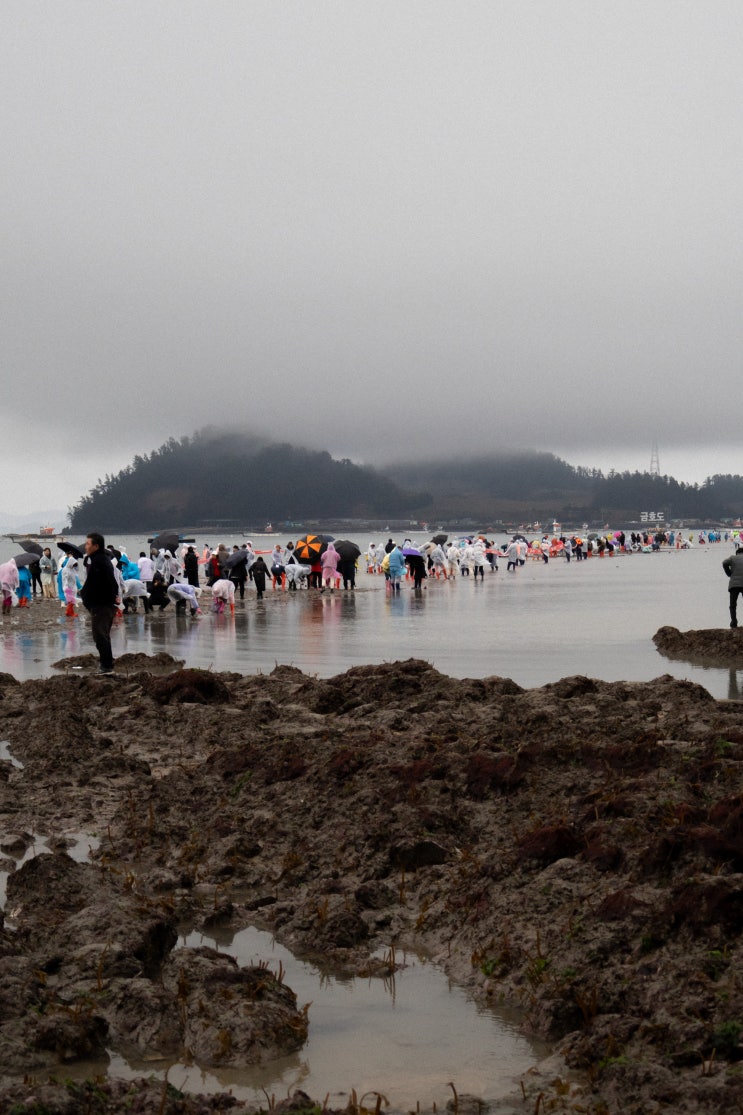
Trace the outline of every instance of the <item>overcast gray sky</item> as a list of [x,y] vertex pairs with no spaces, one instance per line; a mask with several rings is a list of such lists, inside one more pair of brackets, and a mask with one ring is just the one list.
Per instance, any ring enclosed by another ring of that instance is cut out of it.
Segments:
[[107,471],[116,471],[135,454],[208,423],[240,422],[259,431],[370,462],[440,449],[457,455],[524,443],[602,467],[648,467],[653,437],[659,441],[661,468],[687,479],[743,469],[738,429],[743,331],[742,185],[743,181],[743,5],[737,0],[411,2],[363,0],[329,2],[6,0],[0,8],[0,59],[3,429],[0,457],[4,477],[22,449],[25,476],[0,496],[0,510],[71,504]]

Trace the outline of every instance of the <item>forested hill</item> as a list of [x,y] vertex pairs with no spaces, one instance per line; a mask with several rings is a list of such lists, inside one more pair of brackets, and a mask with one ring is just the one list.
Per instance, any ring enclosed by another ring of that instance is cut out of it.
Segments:
[[355,518],[407,515],[414,507],[427,503],[427,496],[407,494],[390,478],[346,460],[334,460],[329,453],[266,441],[246,435],[205,431],[177,440],[172,438],[149,455],[135,457],[132,464],[114,476],[107,475],[71,510],[71,529],[74,533],[93,529],[122,532],[158,529],[175,522],[193,527],[214,522],[234,522],[241,527],[269,520],[298,521],[332,517]]
[[637,472],[609,472],[572,466],[549,452],[507,452],[460,459],[455,454],[444,448],[438,457],[397,464],[387,470],[388,474],[404,478],[406,485],[415,490],[423,487],[433,495],[429,516],[439,522],[450,522],[467,515],[488,523],[538,520],[555,517],[564,522],[636,521],[642,512],[662,511],[668,519],[713,520],[740,517],[743,513],[743,478],[739,475],[713,475],[701,484],[688,484],[669,477]]
[[337,519],[402,518],[448,524],[476,520],[484,525],[557,519],[565,523],[635,522],[643,512],[663,512],[665,519],[714,521],[739,518],[743,512],[743,476],[715,475],[698,485],[638,472],[609,473],[573,466],[548,452],[503,453],[461,460],[445,449],[437,459],[402,462],[378,471],[333,458],[327,453],[237,434],[202,430],[190,438],[172,439],[149,455],[135,457],[133,463],[115,476],[105,476],[72,511],[71,528],[75,533],[95,529],[117,532],[155,530],[174,523],[195,528],[215,523],[254,527],[268,520],[276,523]]

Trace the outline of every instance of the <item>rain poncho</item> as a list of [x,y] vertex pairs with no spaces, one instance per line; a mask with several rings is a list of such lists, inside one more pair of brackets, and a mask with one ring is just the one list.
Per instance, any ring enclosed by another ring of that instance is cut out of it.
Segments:
[[81,586],[78,576],[78,564],[75,558],[69,556],[60,571],[63,599],[67,603],[75,604],[77,600],[77,595],[78,591]]
[[311,569],[309,565],[300,564],[293,558],[288,560],[284,570],[288,586],[295,585],[299,585],[302,580],[310,575]]
[[11,601],[15,590],[19,587],[19,572],[17,567],[15,561],[11,560],[0,565],[0,587],[4,601]]
[[323,580],[340,580],[337,568],[340,560],[340,556],[332,543],[329,543],[325,552],[321,558]]
[[126,554],[122,553],[121,563],[120,568],[123,580],[126,581],[133,579],[140,579],[140,569],[138,564],[130,560]]
[[193,613],[200,611],[198,601],[199,589],[187,583],[174,583],[168,587],[167,592],[168,597],[176,604],[183,602],[188,604]]
[[30,600],[32,588],[32,581],[30,569],[26,566],[18,570],[19,582],[17,593],[19,600]]
[[[233,582],[225,578],[221,578],[214,582],[212,586],[212,593],[213,597],[234,603],[235,593],[235,586]],[[180,590],[187,586],[179,585]]]
[[131,578],[124,581],[124,585],[122,595],[123,600],[148,597],[149,593],[145,584],[142,580],[135,578]]
[[179,580],[182,573],[182,566],[178,559],[171,554],[170,551],[165,551],[162,570],[161,570],[167,585],[171,578],[174,580]]
[[436,545],[429,551],[429,556],[434,566],[438,568],[443,568],[446,563],[446,558],[443,550],[440,545]]
[[466,569],[468,570],[475,564],[474,549],[471,545],[466,545],[460,554],[460,569]]
[[391,578],[398,579],[405,575],[406,568],[405,559],[400,549],[397,547],[389,553],[389,571]]
[[485,552],[485,547],[482,541],[478,540],[471,546],[472,562],[476,567],[484,567],[487,560]]

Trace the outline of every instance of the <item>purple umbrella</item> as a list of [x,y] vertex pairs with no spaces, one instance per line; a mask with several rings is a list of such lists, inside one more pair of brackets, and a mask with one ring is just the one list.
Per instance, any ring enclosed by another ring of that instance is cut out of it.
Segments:
[[402,554],[405,556],[422,556],[420,550],[414,547],[406,547],[402,549]]

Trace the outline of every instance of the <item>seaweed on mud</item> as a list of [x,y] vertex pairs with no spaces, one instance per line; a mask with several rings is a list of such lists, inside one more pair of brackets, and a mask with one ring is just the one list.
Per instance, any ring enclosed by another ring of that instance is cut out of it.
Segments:
[[586,862],[591,863],[599,872],[615,872],[621,869],[625,859],[624,852],[620,845],[613,841],[603,826],[596,826],[585,833],[585,844],[583,855]]
[[521,837],[516,846],[518,858],[523,861],[534,860],[545,866],[560,859],[573,857],[581,850],[583,843],[577,833],[570,825],[563,823],[550,825],[540,825],[530,830]]
[[647,903],[636,897],[630,888],[624,887],[612,892],[605,897],[593,913],[599,921],[610,922],[615,921],[619,922],[624,921],[635,912],[647,908]]
[[145,693],[159,704],[193,703],[217,705],[229,703],[232,699],[228,688],[220,676],[205,670],[195,669],[183,669],[165,677],[145,677],[141,685]]
[[734,936],[738,936],[743,919],[743,879],[739,876],[732,877],[714,876],[682,883],[674,889],[660,916],[658,931],[675,932],[683,930],[695,936],[702,936],[718,929]]
[[520,757],[505,753],[493,754],[482,752],[476,752],[469,757],[465,775],[466,793],[475,800],[483,800],[492,789],[507,792],[517,789],[524,781],[525,775]]
[[275,755],[267,763],[263,772],[266,784],[285,781],[292,781],[304,777],[308,769],[308,765],[304,757],[296,752],[293,745],[287,744]]
[[339,780],[344,781],[360,771],[368,763],[368,758],[362,750],[349,747],[341,747],[329,758],[325,768],[328,774]]

